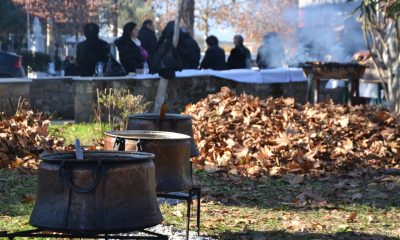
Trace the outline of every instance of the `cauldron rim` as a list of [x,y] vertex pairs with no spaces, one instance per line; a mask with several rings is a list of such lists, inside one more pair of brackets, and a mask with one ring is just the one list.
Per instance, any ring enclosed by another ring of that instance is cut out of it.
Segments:
[[[132,114],[128,115],[128,119],[133,119],[150,120],[159,120],[159,114],[155,113],[143,113],[141,114]],[[166,113],[165,117],[161,120],[184,120],[193,119],[193,117],[189,115],[186,115],[174,113]]]
[[99,162],[97,161],[106,162],[115,162],[113,163],[122,162],[141,162],[151,160],[153,160],[155,156],[153,153],[144,152],[124,151],[125,152],[117,151],[107,151],[103,150],[101,151],[83,151],[84,159],[82,160],[77,160],[75,156],[75,152],[73,151],[46,153],[41,154],[39,157],[43,162],[75,162],[79,163],[90,162]]
[[108,131],[104,133],[107,136],[132,140],[142,140],[140,139],[149,140],[166,140],[170,141],[177,140],[188,140],[192,138],[188,135],[180,133],[164,131],[139,130],[125,130],[123,131]]

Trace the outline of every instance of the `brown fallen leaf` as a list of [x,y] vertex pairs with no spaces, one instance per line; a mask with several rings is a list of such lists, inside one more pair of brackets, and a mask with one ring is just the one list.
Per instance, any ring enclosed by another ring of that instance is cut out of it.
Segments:
[[349,122],[349,117],[347,116],[342,116],[339,121],[339,123],[342,128],[346,128],[348,126]]
[[293,231],[302,232],[306,231],[307,229],[306,225],[301,222],[299,222],[301,221],[296,219],[294,220],[293,220],[289,222],[284,224],[285,227],[289,229],[292,229]]
[[343,149],[346,149],[344,150],[349,151],[353,149],[353,141],[351,139],[347,138],[345,138],[342,142]]
[[235,224],[250,224],[252,221],[249,219],[235,219]]
[[21,201],[24,203],[31,203],[35,201],[36,197],[35,195],[31,194],[25,194],[21,196]]
[[347,222],[348,222],[351,223],[349,222],[354,222],[358,214],[357,215],[357,211],[356,213],[355,211],[351,213],[347,218]]

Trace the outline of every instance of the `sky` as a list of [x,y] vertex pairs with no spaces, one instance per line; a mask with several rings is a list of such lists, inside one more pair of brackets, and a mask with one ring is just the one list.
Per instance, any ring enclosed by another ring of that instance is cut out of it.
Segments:
[[[235,30],[231,27],[223,26],[215,24],[211,24],[209,33],[210,35],[214,35],[222,42],[232,42],[233,40],[233,36],[237,34],[236,33]],[[204,32],[198,29],[195,29],[197,35],[203,36],[204,34]]]

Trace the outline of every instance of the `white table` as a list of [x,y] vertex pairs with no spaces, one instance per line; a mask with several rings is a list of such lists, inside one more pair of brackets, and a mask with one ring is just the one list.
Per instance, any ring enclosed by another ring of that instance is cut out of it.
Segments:
[[[264,69],[260,70],[246,69],[238,69],[218,71],[219,70],[205,70],[187,69],[176,72],[176,77],[179,78],[200,77],[205,76],[211,76],[230,80],[242,83],[257,84],[287,83],[296,82],[306,82],[307,80],[306,76],[301,68],[278,68],[274,69]],[[116,80],[133,79],[140,80],[159,79],[159,74],[137,74],[135,75],[131,75],[119,77],[75,77],[74,80],[96,81],[109,80],[111,79]],[[363,83],[361,78],[360,85],[360,96],[362,97],[377,98],[378,85],[374,83]],[[344,81],[338,80],[330,80],[326,86],[326,88],[344,87]]]
[[[238,82],[249,83],[257,83],[261,84],[276,83],[301,82],[305,82],[306,78],[301,68],[279,68],[275,69],[265,69],[261,70],[243,69],[225,70],[221,71],[215,70],[203,70],[187,69],[180,71],[176,71],[176,77],[179,78],[191,77],[206,76],[210,76],[222,78]],[[139,74],[131,77],[131,78],[136,79],[152,79],[159,78],[158,74]]]

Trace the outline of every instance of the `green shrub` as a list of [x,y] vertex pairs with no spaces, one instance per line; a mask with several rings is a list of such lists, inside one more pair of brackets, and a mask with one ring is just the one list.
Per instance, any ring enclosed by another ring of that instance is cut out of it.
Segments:
[[97,106],[95,106],[95,119],[99,122],[105,121],[109,123],[109,128],[115,130],[119,130],[126,129],[129,114],[133,114],[146,112],[150,104],[151,103],[145,101],[142,95],[137,95],[135,96],[130,93],[129,89],[114,89],[113,88],[101,90],[97,89]]
[[26,73],[27,71],[28,73],[28,65],[30,71],[41,72],[47,72],[48,66],[49,63],[51,59],[49,55],[44,53],[28,51],[24,51],[19,54],[22,56],[22,63]]

